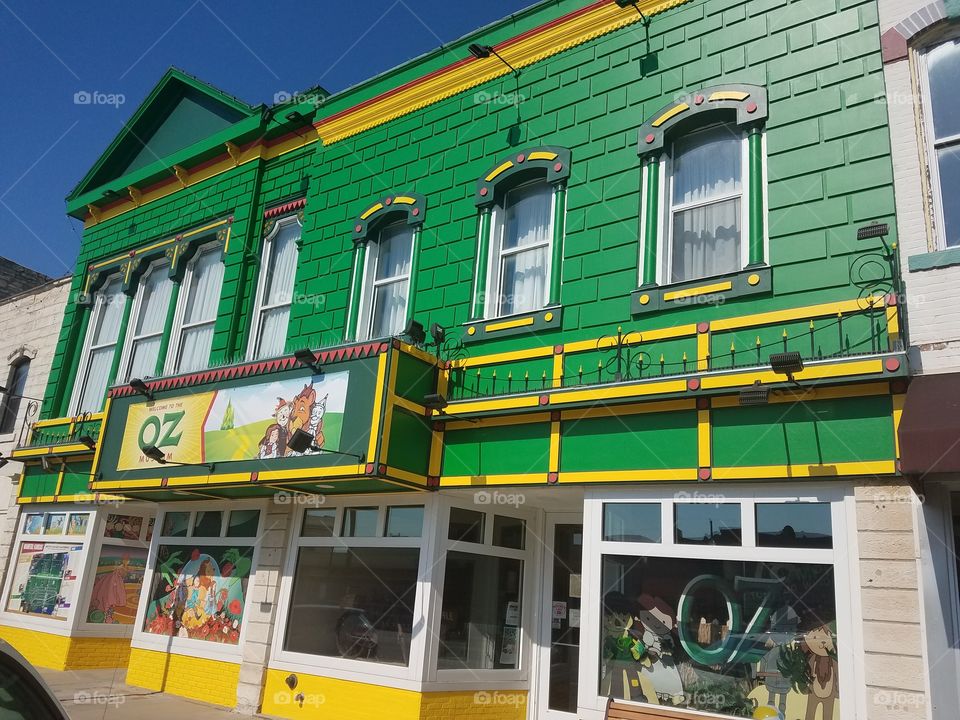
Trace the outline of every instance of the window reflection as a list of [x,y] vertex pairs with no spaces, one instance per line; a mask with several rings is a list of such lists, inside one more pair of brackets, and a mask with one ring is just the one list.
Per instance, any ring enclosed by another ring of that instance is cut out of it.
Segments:
[[675,505],[675,542],[679,544],[718,545],[736,546],[741,544],[741,509],[739,503],[720,503],[716,504],[698,503],[683,503]]
[[757,546],[768,547],[820,548],[827,549],[832,548],[832,536],[830,506],[828,503],[758,503],[756,507]]

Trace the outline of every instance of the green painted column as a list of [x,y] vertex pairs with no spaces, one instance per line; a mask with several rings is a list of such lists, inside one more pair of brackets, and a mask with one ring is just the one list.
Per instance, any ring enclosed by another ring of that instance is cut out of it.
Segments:
[[162,376],[164,373],[165,363],[176,312],[181,286],[181,281],[174,280],[163,331],[161,338],[160,343],[155,371],[155,376]]
[[650,156],[646,162],[646,176],[647,182],[645,204],[646,210],[644,232],[644,245],[642,279],[642,286],[656,285],[657,269],[657,245],[660,215],[659,200],[659,190],[660,170],[659,161],[656,156]]
[[474,286],[474,307],[471,319],[476,320],[483,318],[485,313],[485,308],[487,276],[491,222],[491,210],[488,206],[481,209],[479,225],[479,234],[477,268]]
[[553,236],[549,304],[557,306],[560,302],[561,296],[563,247],[565,212],[565,186],[562,182],[556,186],[555,192]]
[[414,229],[412,242],[410,275],[408,285],[408,295],[406,311],[406,319],[407,323],[414,318],[415,312],[415,303],[420,262],[419,255],[421,229],[418,227]]
[[127,331],[133,303],[133,295],[127,295],[125,300],[123,312],[120,325],[118,332],[114,355],[107,384],[108,388],[114,384],[118,374],[120,362],[123,351]]
[[749,223],[749,266],[758,266],[764,264],[764,239],[763,190],[764,184],[762,154],[762,134],[760,128],[752,127],[748,135],[749,183],[748,197],[749,207],[748,211]]
[[345,341],[351,341],[356,339],[358,320],[358,315],[360,307],[363,276],[366,252],[366,242],[354,244],[354,266],[348,312],[349,316],[346,332]]

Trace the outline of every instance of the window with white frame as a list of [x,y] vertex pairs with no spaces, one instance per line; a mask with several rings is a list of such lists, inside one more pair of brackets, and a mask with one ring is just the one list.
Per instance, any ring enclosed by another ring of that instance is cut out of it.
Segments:
[[295,214],[278,220],[264,241],[250,343],[249,355],[251,359],[277,356],[283,353],[285,347],[298,258],[298,245],[301,234],[301,223]]
[[537,180],[506,191],[499,203],[494,206],[492,224],[491,259],[488,278],[489,298],[485,305],[492,317],[535,311],[547,306],[549,297],[553,234],[554,200],[555,190],[553,185],[545,180]]
[[286,616],[283,651],[304,656],[317,656],[399,666],[409,666],[416,607],[417,584],[420,571],[425,507],[421,504],[394,504],[358,503],[336,507],[306,507],[301,515],[293,554],[292,585]]
[[358,325],[358,339],[366,339],[392,336],[402,331],[406,325],[415,229],[404,220],[384,226],[367,244],[366,275]]
[[529,565],[526,519],[505,514],[465,507],[451,506],[445,534],[444,576],[437,662],[438,672],[462,670],[514,670],[520,668],[524,574]]
[[170,347],[167,357],[167,373],[188,372],[208,368],[213,339],[214,329],[220,299],[224,268],[222,260],[222,247],[218,242],[201,246],[188,264],[181,288],[175,322],[171,332]]
[[101,632],[105,626],[116,628],[130,627],[135,623],[139,599],[147,566],[148,551],[154,517],[124,511],[106,514],[103,518],[103,528],[97,541],[93,546],[96,553],[96,564],[91,567],[92,579],[83,585],[89,589],[85,607],[84,622],[91,625],[96,625]]
[[956,93],[957,79],[960,74],[960,37],[955,37],[928,48],[922,55],[923,81],[925,88],[924,106],[929,174],[931,180],[935,214],[939,230],[939,249],[960,247],[960,101]]
[[745,242],[747,217],[744,197],[747,144],[745,134],[734,125],[719,124],[682,135],[674,140],[665,163],[667,176],[663,233],[666,238],[664,258],[666,283],[673,283],[735,272],[746,265]]
[[158,359],[174,282],[169,276],[169,261],[159,260],[150,264],[140,279],[128,327],[123,357],[117,381],[126,381],[133,378],[151,377],[156,375]]
[[591,543],[599,563],[598,587],[592,591],[598,613],[597,695],[698,710],[724,716],[756,715],[757,708],[767,708],[771,717],[838,716],[840,699],[840,674],[850,641],[836,586],[842,573],[835,574],[835,565],[843,559],[833,551],[842,504],[830,501],[723,497],[718,498],[599,500],[588,503],[592,512],[599,512],[599,542]]
[[240,643],[248,597],[248,585],[255,566],[255,550],[260,531],[261,513],[260,508],[230,505],[206,509],[172,510],[165,512],[159,523],[160,528],[142,622],[144,634],[180,638],[225,646],[236,646]]
[[20,410],[22,396],[25,391],[27,378],[30,366],[30,357],[20,357],[11,367],[0,407],[0,435],[10,434],[15,431]]
[[98,412],[102,406],[117,345],[126,297],[122,290],[121,276],[113,276],[106,281],[101,289],[94,294],[85,341],[78,365],[71,405],[72,413]]

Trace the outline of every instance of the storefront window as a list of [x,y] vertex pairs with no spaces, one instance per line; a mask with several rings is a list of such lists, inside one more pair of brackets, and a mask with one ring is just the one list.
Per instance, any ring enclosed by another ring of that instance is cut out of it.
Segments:
[[756,505],[757,545],[763,547],[820,548],[828,549],[832,547],[832,537],[830,507],[829,503],[761,503]]
[[[248,582],[253,569],[254,546],[259,524],[259,510],[256,523],[247,524],[248,535],[245,539],[234,536],[223,536],[222,511],[185,511],[165,514],[162,535],[158,542],[142,630],[147,633],[232,645],[238,645],[243,627]],[[184,538],[188,527],[193,531],[189,538]]]
[[684,503],[675,505],[675,541],[679,544],[722,545],[741,545],[741,510],[739,504],[733,503],[712,504],[706,503]]
[[101,548],[96,568],[91,597],[87,608],[86,619],[87,623],[132,625],[135,620],[139,598],[146,567],[147,551],[146,547],[134,547],[104,543]]
[[[424,506],[391,505],[342,508],[305,508],[301,534],[294,549],[296,558],[283,642],[285,652],[403,666],[409,665],[421,555],[420,551]],[[336,527],[342,528],[338,536],[334,532]]]
[[659,543],[661,538],[661,507],[659,503],[608,503],[604,505],[603,524],[603,539],[609,541]]

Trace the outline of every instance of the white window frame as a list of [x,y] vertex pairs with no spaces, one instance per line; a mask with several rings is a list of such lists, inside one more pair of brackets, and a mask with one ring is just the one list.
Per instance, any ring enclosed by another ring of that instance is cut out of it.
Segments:
[[[492,319],[517,315],[526,315],[546,308],[549,304],[553,267],[553,247],[554,241],[557,198],[557,186],[544,178],[540,177],[520,184],[504,192],[501,200],[493,205],[491,211],[489,253],[487,272],[487,300],[484,304],[484,319]],[[551,200],[547,241],[505,250],[502,249],[505,226],[505,217],[507,201],[511,193],[533,186],[541,183],[550,189]],[[506,314],[501,311],[501,294],[504,259],[516,254],[533,250],[546,247],[546,261],[544,291],[543,300],[536,309]]]
[[[296,285],[296,268],[299,264],[300,240],[302,236],[302,223],[296,213],[278,219],[273,228],[264,240],[262,249],[250,337],[248,341],[247,360],[254,360],[269,357],[259,352],[260,336],[264,316],[268,311],[288,307],[288,323],[293,303],[293,292]],[[294,279],[286,301],[270,304],[265,302],[267,276],[270,272],[273,258],[273,244],[280,233],[286,226],[294,223],[298,225],[301,235],[293,242],[297,248],[297,259],[295,263]]]
[[[465,495],[441,497],[436,530],[436,556],[434,562],[434,591],[429,644],[427,650],[428,680],[435,689],[496,687],[500,689],[523,687],[535,677],[532,671],[532,645],[538,636],[537,611],[540,599],[536,589],[542,573],[538,563],[536,533],[540,531],[535,513],[510,506],[482,504],[476,500],[479,492]],[[445,580],[446,556],[449,551],[522,560],[523,566],[521,588],[521,610],[518,628],[518,663],[516,669],[439,669],[439,652],[443,591]],[[485,514],[483,543],[450,540],[448,531],[450,512],[453,507]],[[523,550],[495,546],[492,542],[495,515],[524,520],[526,533]]]
[[[409,309],[413,299],[410,295],[410,290],[414,259],[413,254],[416,248],[416,238],[419,228],[410,225],[404,219],[382,225],[375,230],[376,237],[370,239],[366,242],[364,269],[361,292],[361,300],[358,314],[357,333],[357,340],[372,340],[374,313],[373,305],[376,289],[391,284],[405,283],[407,288],[406,317],[409,317]],[[402,225],[410,229],[410,272],[378,280],[376,278],[376,272],[379,261],[380,240],[384,231]],[[398,332],[403,330],[402,326]]]
[[[4,384],[7,389],[5,393],[0,394],[0,425],[11,409],[11,403],[16,403],[16,410],[12,412],[13,422],[9,432],[3,432],[0,426],[0,439],[11,439],[17,434],[17,429],[26,413],[29,406],[30,400],[26,403],[21,403],[22,400],[27,399],[23,394],[27,389],[27,384],[30,380],[30,371],[33,358],[26,354],[18,354],[7,367],[7,380]],[[19,396],[13,393],[16,375],[23,367],[27,368],[24,378],[24,387]]]
[[[748,133],[732,123],[716,122],[677,136],[671,139],[656,168],[660,174],[659,201],[658,249],[662,254],[658,262],[658,285],[669,285],[700,281],[730,273],[723,273],[673,281],[673,217],[676,212],[704,207],[733,199],[740,198],[740,219],[741,223],[739,247],[740,263],[736,271],[743,270],[749,263],[750,228],[749,224],[750,182]],[[704,200],[674,205],[673,200],[674,179],[673,166],[677,140],[724,126],[739,135],[741,147],[741,181],[740,190]],[[764,170],[765,168],[765,143],[762,144]],[[648,210],[644,200],[643,217]],[[764,202],[764,218],[766,209]]]
[[931,211],[933,219],[934,250],[960,249],[960,243],[949,247],[947,243],[943,193],[940,180],[937,150],[946,147],[960,148],[960,134],[937,140],[933,123],[933,109],[928,70],[928,58],[931,51],[944,43],[956,41],[960,36],[960,28],[955,28],[948,33],[925,46],[917,52],[922,114],[923,146],[924,159],[930,186]]
[[[138,280],[135,297],[129,318],[117,375],[115,382],[126,382],[131,379],[130,370],[130,364],[132,360],[134,343],[144,340],[158,337],[162,339],[164,330],[162,326],[159,332],[150,333],[139,337],[135,334],[136,325],[143,303],[143,297],[146,280],[156,272],[169,272],[170,262],[165,257],[152,261]],[[156,373],[146,376],[147,377],[154,377]],[[167,310],[169,313],[169,300]]]
[[[145,574],[132,636],[132,647],[172,654],[184,655],[240,663],[247,635],[251,608],[255,594],[256,578],[267,507],[267,502],[262,500],[234,500],[224,502],[204,501],[201,508],[196,501],[189,503],[172,503],[164,506],[157,516],[147,561],[147,569]],[[237,644],[232,646],[216,642],[149,633],[143,630],[143,626],[154,578],[159,545],[189,545],[193,543],[200,545],[228,547],[238,545],[248,545],[254,547],[244,600],[243,620]],[[260,510],[259,525],[256,534],[248,537],[225,537],[230,511],[256,509]],[[207,512],[216,511],[223,512],[220,537],[193,536],[193,530],[197,511]],[[189,512],[188,527],[186,536],[162,536],[164,522],[167,513]]]
[[[69,405],[69,415],[76,415],[81,410],[79,406],[89,375],[89,365],[91,354],[95,351],[105,349],[112,346],[114,358],[118,350],[119,336],[122,325],[122,319],[118,329],[118,334],[112,343],[106,343],[96,346],[92,345],[96,326],[100,316],[104,311],[104,307],[108,301],[107,295],[102,291],[115,281],[120,282],[118,294],[123,303],[127,303],[127,296],[122,289],[122,278],[118,273],[107,278],[101,286],[99,290],[95,292],[93,301],[94,305],[90,312],[80,358]],[[103,398],[100,406],[95,412],[99,412],[103,407]]]
[[[303,500],[292,515],[286,561],[280,585],[277,612],[269,662],[271,668],[358,682],[371,683],[412,690],[421,690],[424,671],[424,661],[428,638],[426,618],[428,597],[437,590],[433,585],[437,564],[433,556],[437,500],[435,496],[389,494],[368,496],[361,495],[332,498],[292,495]],[[294,652],[284,650],[295,573],[299,551],[302,547],[419,548],[419,556],[408,664],[404,666],[354,659]],[[385,537],[387,508],[402,506],[424,506],[424,518],[420,537]],[[378,507],[377,535],[370,537],[341,537],[345,510],[360,507]],[[336,513],[333,537],[300,537],[305,512],[312,509],[334,509]]]
[[[200,244],[187,265],[177,298],[177,302],[164,364],[164,375],[171,375],[180,372],[179,366],[180,362],[179,355],[183,340],[184,331],[208,325],[215,327],[220,301],[222,300],[223,284],[222,277],[220,292],[217,298],[217,305],[212,319],[204,321],[186,324],[184,319],[194,271],[197,263],[201,256],[207,253],[222,253],[222,244],[216,240]],[[206,366],[189,372],[199,371],[209,367],[209,357]],[[220,263],[224,263],[221,256]]]
[[[602,575],[602,555],[648,556],[664,558],[829,564],[833,566],[836,621],[840,638],[838,655],[840,690],[839,707],[834,712],[841,717],[859,717],[866,714],[863,673],[864,649],[862,629],[859,565],[856,554],[857,542],[856,506],[852,487],[813,484],[800,486],[724,485],[722,495],[705,491],[682,493],[665,492],[664,488],[614,487],[587,490],[584,503],[583,587],[578,706],[585,718],[602,718],[608,699],[599,694],[600,626]],[[755,506],[760,503],[789,503],[793,502],[830,503],[833,546],[829,549],[759,547],[756,542]],[[678,504],[740,503],[742,544],[738,546],[719,546],[674,543],[674,506]],[[661,543],[652,543],[602,540],[603,504],[608,503],[659,503],[661,507]]]

